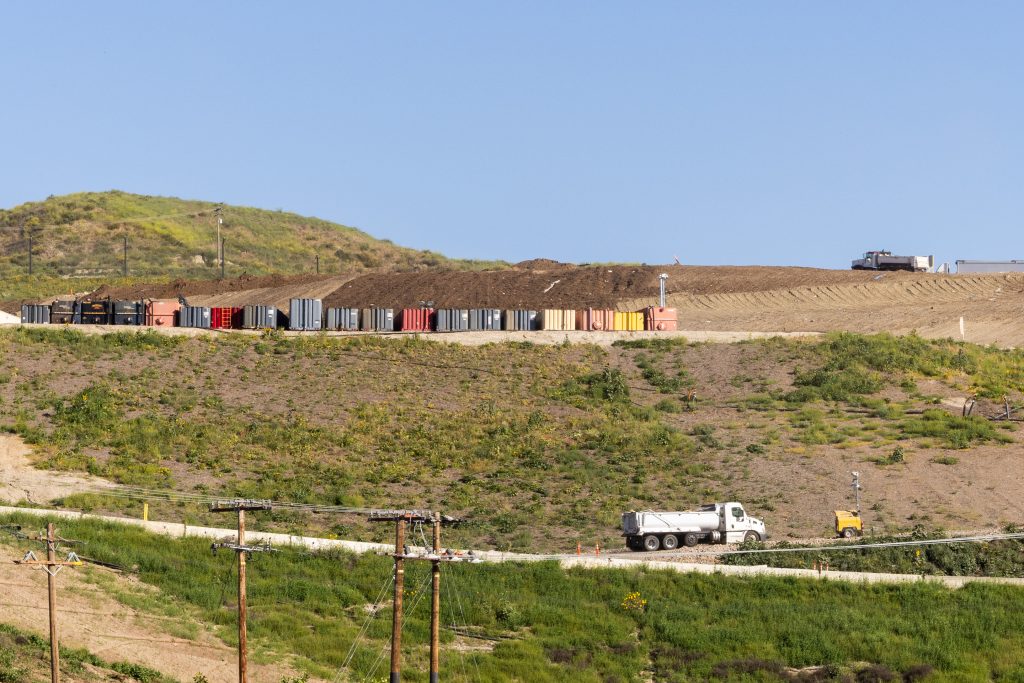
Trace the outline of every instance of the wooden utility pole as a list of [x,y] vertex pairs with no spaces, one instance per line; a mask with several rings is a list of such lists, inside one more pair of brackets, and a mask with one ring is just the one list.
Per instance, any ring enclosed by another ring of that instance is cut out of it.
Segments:
[[123,235],[123,276],[127,277],[128,273],[128,239],[127,235]]
[[400,683],[401,657],[401,628],[403,604],[404,578],[405,534],[408,515],[396,519],[396,536],[394,562],[394,595],[390,679],[390,683]]
[[219,548],[227,548],[235,551],[238,558],[238,683],[247,683],[247,605],[246,582],[246,555],[250,552],[258,552],[270,550],[269,546],[245,546],[245,510],[272,510],[271,501],[257,500],[226,500],[213,503],[210,507],[211,512],[237,512],[238,528],[237,543],[215,543],[210,547],[215,551]]
[[43,541],[46,545],[47,557],[46,561],[38,560],[31,550],[27,551],[23,558],[14,562],[21,565],[27,565],[34,569],[39,568],[46,572],[48,576],[48,597],[51,664],[51,683],[59,683],[59,640],[56,607],[56,576],[64,566],[79,566],[83,563],[74,552],[69,552],[65,561],[57,561],[56,537],[53,522],[47,524],[46,536],[30,536],[30,540]]
[[441,521],[440,513],[435,513],[433,521],[433,543],[432,578],[430,642],[430,668],[429,683],[439,683],[439,657],[440,573],[441,552],[440,543]]
[[[465,557],[454,554],[441,554],[440,535],[442,523],[457,524],[458,520],[434,512],[411,510],[381,510],[370,514],[369,521],[394,521],[396,525],[393,612],[390,683],[401,683],[401,626],[403,617],[404,567],[405,560],[431,561],[432,565],[430,668],[430,683],[439,683],[440,584],[440,562],[445,561],[472,561],[472,555]],[[421,523],[430,522],[433,526],[433,549],[426,549],[428,554],[420,555],[410,554],[406,548],[406,536],[407,526],[409,522]]]

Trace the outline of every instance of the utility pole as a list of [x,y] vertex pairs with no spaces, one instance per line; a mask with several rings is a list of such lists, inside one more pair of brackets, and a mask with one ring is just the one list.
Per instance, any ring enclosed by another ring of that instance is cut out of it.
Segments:
[[270,551],[269,545],[251,546],[245,545],[245,510],[272,510],[271,501],[263,500],[236,499],[217,501],[210,505],[211,512],[237,512],[238,528],[237,543],[223,542],[211,544],[211,548],[214,553],[219,548],[227,548],[235,551],[238,558],[238,679],[239,683],[247,683],[247,609],[246,586],[246,553]]
[[318,276],[320,272],[319,261],[319,256],[320,255],[316,254],[315,259],[316,264],[315,269],[316,267],[316,273]]
[[[392,521],[396,523],[394,585],[390,683],[401,683],[401,626],[403,618],[404,560],[430,561],[432,566],[431,627],[430,660],[430,683],[439,682],[440,580],[440,562],[445,561],[474,561],[471,552],[468,557],[452,554],[442,554],[440,546],[441,524],[458,524],[459,520],[429,511],[415,510],[381,510],[370,514],[369,521],[385,522]],[[433,525],[433,550],[424,555],[410,554],[406,546],[406,529],[410,522],[420,524],[430,521]]]
[[220,253],[221,279],[225,279],[225,270],[224,249],[224,245],[227,239],[221,238],[220,245]]
[[124,277],[128,277],[128,238],[126,233],[123,237],[123,273]]
[[430,640],[430,666],[429,683],[439,683],[439,656],[440,574],[441,550],[440,545],[441,517],[440,513],[435,513],[433,521],[433,543],[432,578],[431,609]]
[[396,536],[394,562],[394,599],[390,678],[390,683],[400,683],[401,653],[401,628],[403,604],[405,539],[406,523],[412,516],[408,514],[396,520]]
[[28,240],[28,274],[31,276],[33,273],[33,234],[30,228]]
[[[59,641],[56,608],[56,576],[64,566],[79,566],[83,564],[75,552],[69,552],[64,561],[57,561],[57,539],[52,521],[47,526],[45,537],[41,536],[28,536],[29,540],[45,542],[48,557],[45,561],[37,559],[32,550],[27,551],[21,560],[14,560],[16,564],[29,566],[33,569],[40,568],[48,574],[48,596],[51,663],[51,683],[59,683]],[[66,543],[75,543],[62,540]]]
[[222,205],[218,204],[215,208],[215,214],[217,221],[217,260],[222,263],[223,255],[221,237],[221,227],[223,222],[222,217]]

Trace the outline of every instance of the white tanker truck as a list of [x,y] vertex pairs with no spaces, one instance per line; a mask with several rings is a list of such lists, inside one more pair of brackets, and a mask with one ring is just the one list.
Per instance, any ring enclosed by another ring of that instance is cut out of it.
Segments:
[[742,505],[736,502],[704,504],[694,511],[663,512],[659,511],[630,511],[622,514],[623,534],[630,549],[653,551],[661,549],[671,550],[683,545],[691,547],[700,542],[717,543],[735,543],[745,541],[765,541],[768,535],[763,521],[747,515]]

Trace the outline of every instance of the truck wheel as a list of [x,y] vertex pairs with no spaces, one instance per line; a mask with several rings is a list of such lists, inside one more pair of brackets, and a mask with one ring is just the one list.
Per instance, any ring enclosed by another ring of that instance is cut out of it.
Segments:
[[688,547],[692,547],[696,546],[699,540],[696,534],[692,533],[688,533],[684,535],[683,543]]
[[755,542],[760,541],[760,537],[758,533],[753,531],[748,531],[744,536],[744,542]]
[[854,528],[850,527],[845,527],[842,532],[842,537],[848,539],[854,536],[856,532]]
[[654,535],[646,535],[643,540],[644,549],[648,551],[657,551],[660,547],[660,541],[658,537]]
[[673,550],[677,548],[679,542],[678,537],[672,534],[668,534],[662,538],[662,547],[666,550]]

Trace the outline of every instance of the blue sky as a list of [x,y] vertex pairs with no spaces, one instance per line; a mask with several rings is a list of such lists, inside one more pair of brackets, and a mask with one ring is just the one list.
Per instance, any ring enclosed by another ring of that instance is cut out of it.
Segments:
[[242,3],[238,2],[9,3],[0,12],[5,29],[0,45],[1,207],[74,191],[112,189],[283,209],[342,222],[399,243],[459,257],[665,263],[799,265],[842,268],[866,248],[935,255],[940,262],[963,258],[1024,258],[1024,40],[1024,3],[929,2],[647,2]]

